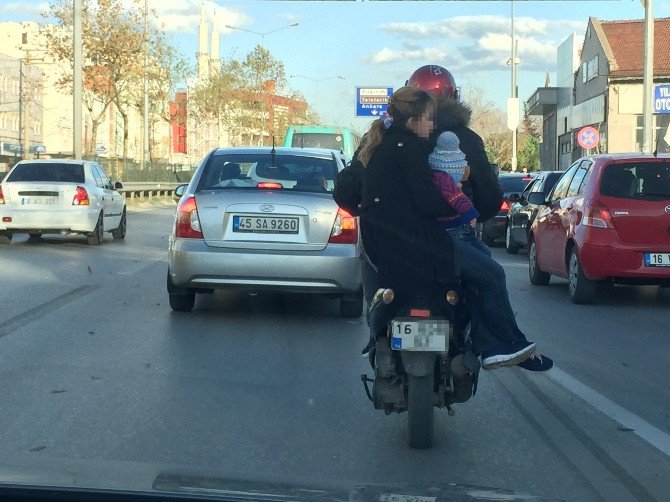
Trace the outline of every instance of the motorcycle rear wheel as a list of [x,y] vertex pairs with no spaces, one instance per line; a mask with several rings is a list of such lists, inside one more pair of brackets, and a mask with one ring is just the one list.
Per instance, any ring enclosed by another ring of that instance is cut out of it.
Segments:
[[430,448],[432,444],[433,428],[433,374],[421,377],[409,376],[408,385],[408,430],[410,447],[418,449],[423,449]]

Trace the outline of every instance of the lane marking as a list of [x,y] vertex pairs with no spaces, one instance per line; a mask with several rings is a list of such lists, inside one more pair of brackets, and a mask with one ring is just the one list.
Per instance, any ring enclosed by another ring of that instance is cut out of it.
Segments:
[[0,338],[1,338],[24,326],[40,319],[66,305],[94,291],[99,286],[85,285],[73,289],[59,296],[26,311],[18,315],[8,319],[0,324]]
[[640,417],[612,401],[568,374],[559,368],[555,366],[545,374],[561,386],[579,397],[601,412],[628,429],[632,429],[632,432],[666,455],[670,457],[670,435],[652,425]]
[[511,398],[511,403],[540,437],[546,442],[554,454],[558,457],[587,485],[606,501],[619,500],[636,500],[621,481],[615,478],[599,460],[570,430],[560,419],[545,406],[519,376],[513,371],[493,375]]

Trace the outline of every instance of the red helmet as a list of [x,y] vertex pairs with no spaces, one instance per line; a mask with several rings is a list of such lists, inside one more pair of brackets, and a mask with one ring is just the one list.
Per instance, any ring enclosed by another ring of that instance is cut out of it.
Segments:
[[446,69],[440,66],[434,65],[426,65],[417,69],[411,76],[405,85],[416,87],[436,96],[445,95],[454,99],[458,98],[458,90],[456,86],[455,80],[451,73]]

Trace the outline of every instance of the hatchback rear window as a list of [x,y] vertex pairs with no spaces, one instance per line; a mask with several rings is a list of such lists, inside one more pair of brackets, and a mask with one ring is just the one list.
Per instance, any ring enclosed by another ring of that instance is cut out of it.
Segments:
[[642,163],[629,163],[613,164],[606,167],[600,182],[600,191],[602,195],[620,198],[643,199],[670,199],[670,162],[644,162]]
[[272,154],[229,154],[214,155],[209,159],[200,182],[199,190],[232,189],[283,189],[297,191],[329,193],[333,191],[334,183],[337,173],[337,165],[336,160],[305,156]]
[[6,182],[60,182],[77,183],[81,184],[85,183],[84,168],[82,164],[58,163],[28,163],[28,164],[18,164],[8,177]]
[[528,183],[534,179],[532,177],[510,176],[508,177],[504,176],[500,176],[499,181],[502,189],[504,193],[519,193],[523,192]]

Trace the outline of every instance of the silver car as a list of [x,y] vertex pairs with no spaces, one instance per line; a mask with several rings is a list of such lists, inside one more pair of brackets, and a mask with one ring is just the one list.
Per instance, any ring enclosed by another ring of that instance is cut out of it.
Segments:
[[114,239],[124,239],[126,234],[126,206],[124,198],[118,191],[123,186],[118,182],[113,185],[100,166],[93,162],[78,160],[51,160],[38,159],[21,161],[14,166],[0,184],[0,244],[9,244],[14,234],[27,233],[34,239],[44,234],[67,234],[78,233],[86,235],[89,245],[98,245],[102,243],[105,232],[111,232]]
[[340,296],[340,314],[344,317],[357,317],[362,314],[363,302],[361,279],[361,250],[358,220],[338,207],[332,197],[335,179],[343,165],[335,151],[317,149],[279,148],[221,148],[213,151],[204,159],[188,186],[182,185],[176,191],[181,197],[169,243],[167,286],[171,308],[176,311],[189,311],[193,308],[196,293],[235,288],[253,291],[266,290],[321,293]]

